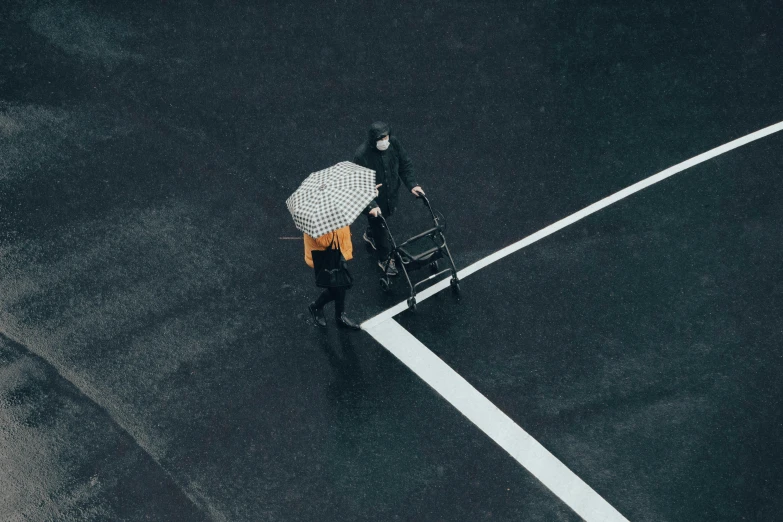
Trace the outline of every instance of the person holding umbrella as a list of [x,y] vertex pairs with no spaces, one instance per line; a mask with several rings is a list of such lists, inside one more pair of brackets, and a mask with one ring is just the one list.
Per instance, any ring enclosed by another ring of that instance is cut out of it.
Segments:
[[[376,251],[378,264],[382,270],[390,251],[389,241],[381,215],[390,218],[396,209],[398,193],[401,183],[404,183],[414,196],[425,195],[423,191],[416,181],[412,162],[399,140],[391,134],[391,127],[386,122],[378,121],[372,124],[368,133],[368,139],[358,147],[353,160],[355,164],[374,170],[376,174],[376,183],[381,185],[378,196],[371,202],[365,210],[369,223],[362,238]],[[398,274],[394,259],[391,259],[385,273],[391,276]]]
[[[324,329],[327,325],[323,310],[324,306],[331,301],[335,301],[335,320],[338,327],[356,330],[361,328],[345,315],[345,299],[348,286],[331,286],[325,288],[318,298],[307,307],[315,324]],[[313,251],[324,251],[338,245],[343,261],[352,260],[352,248],[350,226],[345,226],[337,230],[323,235],[317,238],[312,237],[306,233],[304,235],[305,261],[308,266],[315,269],[313,258]]]
[[311,174],[287,200],[286,204],[293,217],[296,227],[304,233],[305,263],[314,269],[317,286],[324,288],[320,296],[307,307],[315,324],[324,329],[327,325],[323,310],[324,306],[331,301],[335,301],[335,317],[338,327],[355,330],[361,328],[345,316],[345,296],[353,281],[347,270],[346,262],[352,258],[352,246],[349,226],[362,212],[378,193],[373,170],[346,161]]

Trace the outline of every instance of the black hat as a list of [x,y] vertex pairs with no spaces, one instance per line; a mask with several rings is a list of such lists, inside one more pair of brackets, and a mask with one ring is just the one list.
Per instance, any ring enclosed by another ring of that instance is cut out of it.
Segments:
[[368,133],[370,142],[375,142],[385,136],[390,135],[391,131],[390,127],[387,123],[380,121],[375,121],[371,126]]

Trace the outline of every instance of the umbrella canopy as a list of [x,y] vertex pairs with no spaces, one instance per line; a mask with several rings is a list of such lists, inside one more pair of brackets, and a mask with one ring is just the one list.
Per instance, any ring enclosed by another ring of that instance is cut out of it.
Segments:
[[375,171],[350,162],[346,161],[310,174],[293,194],[285,201],[298,229],[315,238],[327,233],[351,224],[376,196],[375,181]]

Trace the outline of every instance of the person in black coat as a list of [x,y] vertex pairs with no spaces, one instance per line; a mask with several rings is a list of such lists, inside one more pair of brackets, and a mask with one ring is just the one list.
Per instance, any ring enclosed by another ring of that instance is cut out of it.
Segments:
[[[368,139],[358,147],[352,162],[375,171],[378,194],[365,210],[368,220],[368,225],[363,237],[376,251],[379,266],[383,269],[383,265],[390,252],[390,244],[382,221],[379,216],[382,215],[387,219],[391,217],[396,209],[399,189],[402,183],[415,196],[425,194],[416,181],[412,162],[399,140],[391,134],[391,128],[387,123],[379,121],[372,124],[368,133]],[[397,275],[397,270],[392,259],[387,270],[387,275]]]

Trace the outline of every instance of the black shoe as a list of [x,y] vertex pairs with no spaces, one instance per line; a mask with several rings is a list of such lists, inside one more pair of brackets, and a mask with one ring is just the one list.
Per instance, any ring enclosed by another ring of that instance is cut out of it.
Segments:
[[311,303],[308,308],[315,324],[320,327],[325,328],[327,325],[325,317],[323,313],[323,309],[316,307],[315,303]]
[[[398,271],[394,259],[390,259],[388,267],[386,267],[385,274],[388,276],[394,276],[398,275]],[[385,265],[385,261],[378,261],[378,266],[383,270]]]
[[344,313],[337,317],[336,318],[336,322],[339,327],[354,330],[359,330],[361,329],[359,325],[350,320]]
[[363,234],[363,238],[370,246],[373,250],[377,250],[374,239],[375,238],[369,237],[366,231]]

